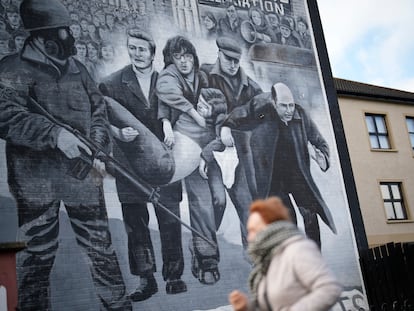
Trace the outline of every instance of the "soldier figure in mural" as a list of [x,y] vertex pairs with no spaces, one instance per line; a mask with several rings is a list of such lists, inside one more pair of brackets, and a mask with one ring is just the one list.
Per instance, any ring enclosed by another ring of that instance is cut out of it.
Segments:
[[296,104],[291,90],[284,83],[277,83],[272,86],[271,93],[263,93],[253,98],[251,102],[234,109],[224,123],[224,126],[240,130],[250,130],[260,127],[262,132],[267,134],[261,136],[261,140],[253,152],[256,176],[257,188],[259,192],[259,197],[280,196],[286,206],[290,208],[292,220],[296,223],[296,217],[294,206],[296,204],[304,220],[305,231],[308,237],[313,240],[321,247],[320,231],[317,216],[319,215],[335,234],[336,228],[331,213],[323,199],[312,177],[310,169],[310,155],[308,149],[308,142],[312,145],[315,151],[312,157],[317,163],[323,172],[329,169],[329,146],[308,114],[300,105]]
[[62,202],[65,207],[79,246],[83,249],[89,258],[91,275],[101,308],[107,310],[132,310],[131,303],[125,295],[125,287],[116,255],[112,245],[103,193],[102,181],[98,171],[103,171],[103,164],[96,160],[94,169],[82,181],[68,174],[74,161],[83,153],[91,153],[88,147],[66,129],[60,127],[38,112],[32,104],[34,100],[50,114],[63,123],[89,137],[104,150],[110,150],[110,138],[104,99],[83,65],[72,57],[76,52],[74,41],[69,29],[70,17],[65,7],[56,0],[24,0],[20,8],[23,25],[31,33],[21,53],[8,56],[0,62],[0,71],[3,88],[7,85],[16,91],[9,93],[4,92],[0,102],[0,137],[7,142],[7,162],[9,187],[17,203],[17,207],[21,239],[27,243],[27,248],[20,253],[18,268],[20,310],[50,310],[50,276],[58,248],[59,212]]
[[[240,60],[242,51],[238,42],[231,38],[225,37],[221,37],[216,40],[217,47],[219,48],[217,62],[213,65],[203,64],[202,69],[209,75],[209,86],[221,90],[226,98],[228,113],[231,113],[233,109],[246,103],[252,98],[262,92],[260,86],[249,77],[240,66]],[[221,129],[221,139],[224,144],[229,147],[235,146],[239,159],[239,163],[236,169],[234,185],[228,191],[230,197],[234,205],[240,220],[242,243],[245,249],[247,246],[247,236],[246,225],[248,214],[248,210],[252,199],[256,197],[257,190],[253,179],[255,175],[250,146],[250,132],[231,131],[229,127],[223,126]],[[219,228],[223,218],[224,213],[224,209],[215,209],[216,226]]]
[[[320,133],[328,132],[328,124],[319,132],[308,113],[296,104],[285,107],[279,98],[294,104],[294,93],[278,84],[273,89],[274,94],[262,92],[261,85],[278,83],[282,79],[301,89],[318,83],[316,67],[296,66],[282,58],[278,64],[274,51],[312,52],[280,44],[299,45],[281,37],[278,21],[288,14],[307,14],[303,0],[279,1],[250,2],[250,8],[238,1],[218,1],[70,0],[24,0],[22,7],[23,24],[30,32],[18,55],[8,44],[11,35],[23,30],[0,34],[0,78],[0,148],[6,145],[9,190],[16,200],[21,237],[29,247],[18,256],[20,310],[82,309],[131,310],[131,301],[135,301],[135,308],[188,310],[217,308],[225,302],[225,293],[238,281],[243,288],[244,275],[252,268],[247,259],[247,217],[251,200],[279,194],[297,219],[304,218],[306,234],[320,244],[319,227],[321,219],[335,232],[335,225],[325,202],[331,205],[321,194],[338,189],[334,184],[322,187],[314,171],[313,154],[324,171],[330,166],[328,145]],[[90,152],[106,163],[95,161],[95,168],[82,181],[71,176],[72,163]],[[62,126],[69,125],[101,146],[106,157],[96,154]],[[105,186],[116,183],[116,193],[107,191],[108,211],[115,218],[108,221],[102,186],[103,169],[113,176]],[[165,67],[157,73],[157,57],[155,41],[163,50]],[[31,97],[62,123],[58,125],[35,108]],[[189,252],[183,249],[181,224],[190,230]],[[247,33],[256,40],[249,43],[242,35],[242,24],[248,24],[255,31]],[[188,214],[192,228],[180,219],[187,209],[180,204],[188,199]],[[309,29],[298,20],[298,30],[304,43]],[[285,38],[292,37],[292,24],[283,20]],[[308,92],[317,98],[323,92],[314,85]],[[84,269],[90,269],[83,285],[78,282]],[[191,286],[185,275],[190,269],[195,283]],[[215,43],[218,54],[210,63],[212,48]],[[336,208],[334,216],[345,215],[344,208]],[[330,235],[321,237],[325,247],[330,242]],[[333,164],[328,175],[339,176]],[[68,259],[64,256],[67,250],[75,254]],[[22,1],[0,0],[1,4]],[[205,32],[200,31],[200,23],[204,22]],[[252,68],[242,65],[251,61]],[[124,37],[127,44],[118,45]],[[63,1],[67,10],[56,1]],[[245,49],[252,43],[250,53]]]
[[[153,38],[147,33],[143,32],[136,28],[132,28],[127,31],[127,48],[131,64],[105,78],[99,87],[103,94],[116,100],[160,139],[164,140],[161,123],[158,119],[158,98],[155,92],[155,88],[159,73],[153,69],[153,62],[156,48]],[[130,296],[132,300],[137,301],[145,300],[157,292],[157,284],[153,274],[156,270],[156,266],[153,247],[148,227],[149,217],[147,206],[148,196],[139,193],[123,176],[117,176],[116,181],[118,194],[122,209],[124,222],[128,238],[128,247],[130,270],[132,274],[140,277],[140,285]],[[155,206],[161,240],[163,264],[162,272],[166,285],[166,294],[175,294],[187,291],[186,284],[181,280],[184,264],[181,237],[181,224]],[[125,165],[128,161],[124,154],[135,156],[137,151],[134,144],[130,144],[140,133],[132,127],[119,128],[111,125],[116,143],[114,147],[114,157]],[[180,213],[179,204],[181,200],[181,180],[172,184],[160,188],[160,201],[179,217]],[[151,165],[147,161],[138,165]]]

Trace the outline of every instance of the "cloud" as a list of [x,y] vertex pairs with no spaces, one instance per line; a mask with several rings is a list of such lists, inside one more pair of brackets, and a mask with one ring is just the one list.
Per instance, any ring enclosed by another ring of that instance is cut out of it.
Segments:
[[[327,46],[333,72],[335,76],[370,83],[377,81],[382,81],[381,85],[396,88],[403,88],[412,87],[412,80],[414,76],[414,67],[412,59],[414,52],[414,41],[411,33],[414,26],[414,2],[410,0],[389,1],[381,0],[366,0],[362,1],[352,0],[345,1],[341,0],[317,0],[319,8]],[[414,87],[409,90],[414,91]]]

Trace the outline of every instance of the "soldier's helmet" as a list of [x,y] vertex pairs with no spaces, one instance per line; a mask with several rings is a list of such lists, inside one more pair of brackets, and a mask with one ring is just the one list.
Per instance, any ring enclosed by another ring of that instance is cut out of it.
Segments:
[[62,27],[69,27],[71,21],[69,13],[65,6],[61,2],[57,0],[24,0],[20,6],[20,12],[21,18],[23,22],[24,28],[28,31],[33,31],[37,30],[57,28]]

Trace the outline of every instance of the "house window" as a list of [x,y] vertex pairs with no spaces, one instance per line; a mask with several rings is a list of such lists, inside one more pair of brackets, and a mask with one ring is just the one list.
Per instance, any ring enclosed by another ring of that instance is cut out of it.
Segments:
[[366,114],[365,117],[369,134],[371,146],[372,149],[390,149],[390,145],[387,128],[384,115],[374,114]]
[[414,117],[406,117],[406,119],[407,127],[411,144],[413,151],[414,149]]
[[401,187],[401,183],[397,182],[381,182],[380,184],[382,196],[387,217],[388,220],[407,220],[407,215],[402,194]]

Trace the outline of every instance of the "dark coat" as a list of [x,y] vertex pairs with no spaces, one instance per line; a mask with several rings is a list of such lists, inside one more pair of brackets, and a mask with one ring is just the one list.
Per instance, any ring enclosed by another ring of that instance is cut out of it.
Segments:
[[[209,81],[209,87],[218,89],[222,91],[226,99],[228,114],[237,107],[244,105],[248,102],[255,96],[262,93],[260,86],[254,81],[246,75],[242,68],[239,69],[239,77],[238,89],[234,91],[231,83],[226,75],[221,71],[219,61],[219,60],[213,65],[203,65],[201,69],[208,73]],[[245,133],[236,131],[232,133],[240,162],[242,163],[246,172],[247,181],[252,195],[255,198],[257,194],[256,184],[254,180],[254,167],[250,142],[250,137],[251,133]]]
[[[276,38],[276,34],[270,25],[264,20],[263,20],[261,25],[254,25],[255,28],[257,33],[263,34],[269,36],[271,41],[271,42],[275,42]],[[256,39],[256,42],[254,43],[261,43],[265,41],[263,40],[262,40]],[[252,23],[253,25],[253,22]]]
[[[286,39],[284,45],[288,45],[297,47],[301,47],[299,40],[292,34]],[[281,33],[277,33],[275,36],[275,43],[282,44],[283,44],[282,37]]]
[[[149,96],[149,100],[146,99],[131,65],[129,65],[112,74],[103,80],[99,85],[99,89],[103,94],[112,98],[117,101],[130,112],[159,138],[162,138],[162,130],[161,123],[157,120],[158,108],[158,98],[155,92],[155,88],[158,77],[158,72],[154,71],[151,77],[151,82]],[[118,127],[122,127],[125,125],[113,123],[117,120],[110,120],[112,125],[113,124]]]
[[312,49],[312,39],[309,33],[305,32],[307,33],[299,34],[298,35],[299,41],[301,45],[302,48],[311,49]]
[[[160,122],[157,117],[158,113],[158,98],[156,94],[155,88],[159,74],[154,71],[151,77],[151,81],[148,101],[139,84],[139,83],[131,64],[112,74],[99,84],[99,88],[103,94],[116,100],[134,116],[138,120],[154,134],[158,140],[163,139],[162,127]],[[132,159],[141,157],[141,153],[138,157],[137,152],[146,152],[142,150],[137,145],[131,142],[124,142],[117,140],[114,146],[114,157],[125,166],[130,168],[136,164]],[[144,194],[138,193],[135,187],[131,185],[124,177],[117,176],[116,181],[117,189],[120,202],[125,203],[145,202],[149,198]],[[120,128],[127,126],[126,124],[119,123],[120,121],[114,118],[109,113],[110,123]],[[176,196],[176,200],[181,200],[181,194],[180,187],[176,187],[170,194]],[[139,163],[141,168],[149,164],[149,160],[145,163]],[[148,167],[148,171],[156,171],[157,168],[152,168]],[[155,158],[162,155],[153,155],[149,154],[148,156]],[[141,140],[145,137],[139,137]],[[153,141],[155,143],[162,143]]]
[[228,17],[226,16],[220,19],[219,18],[218,27],[218,35],[221,36],[226,36],[231,37],[239,42],[239,43],[244,44],[244,39],[242,38],[241,31],[241,27],[242,19],[238,16],[236,23],[232,28],[232,26]]
[[[234,129],[245,130],[249,130],[260,127],[262,132],[268,135],[262,135],[260,141],[256,140],[254,142],[253,154],[256,176],[257,187],[260,197],[268,197],[272,180],[277,181],[278,176],[272,176],[275,154],[282,151],[276,150],[279,134],[279,122],[282,122],[273,106],[273,101],[270,93],[264,93],[257,96],[250,102],[243,106],[236,108],[227,118],[223,125]],[[317,212],[325,223],[336,233],[336,228],[331,214],[319,191],[319,190],[312,177],[310,170],[310,158],[308,150],[308,142],[317,148],[324,154],[328,165],[326,169],[329,169],[329,146],[318,130],[316,125],[300,105],[296,105],[295,112],[292,120],[289,124],[289,129],[293,138],[293,142],[300,170],[304,180],[312,191],[312,194],[319,204]]]
[[192,108],[196,109],[197,104],[201,89],[208,87],[208,80],[205,73],[197,70],[194,76],[194,87],[192,88],[182,76],[173,63],[161,71],[156,87],[159,100],[159,110],[158,117],[160,120],[164,118],[169,119],[173,127],[181,113],[186,113]]
[[102,204],[102,189],[94,184],[90,175],[81,181],[69,176],[67,172],[71,164],[71,160],[67,159],[57,147],[57,138],[61,128],[36,112],[28,103],[25,98],[30,96],[52,115],[62,122],[81,132],[109,151],[109,135],[106,108],[103,98],[84,66],[79,62],[70,57],[67,66],[61,70],[29,43],[25,47],[21,54],[14,54],[3,59],[0,63],[0,75],[2,83],[14,87],[20,96],[13,96],[8,100],[0,99],[0,137],[8,142],[6,146],[8,169],[8,178],[10,189],[17,199],[28,205],[38,205],[47,204],[54,200],[62,200],[72,206],[82,204]]
[[220,68],[219,60],[213,65],[204,64],[201,69],[208,75],[209,87],[218,89],[222,91],[226,98],[227,105],[227,109],[228,113],[232,111],[235,107],[243,105],[249,101],[255,96],[262,93],[260,86],[248,76],[245,73],[241,67],[239,70],[240,71],[239,78],[240,82],[239,85],[239,89],[234,92],[230,82],[225,74],[222,73]]

